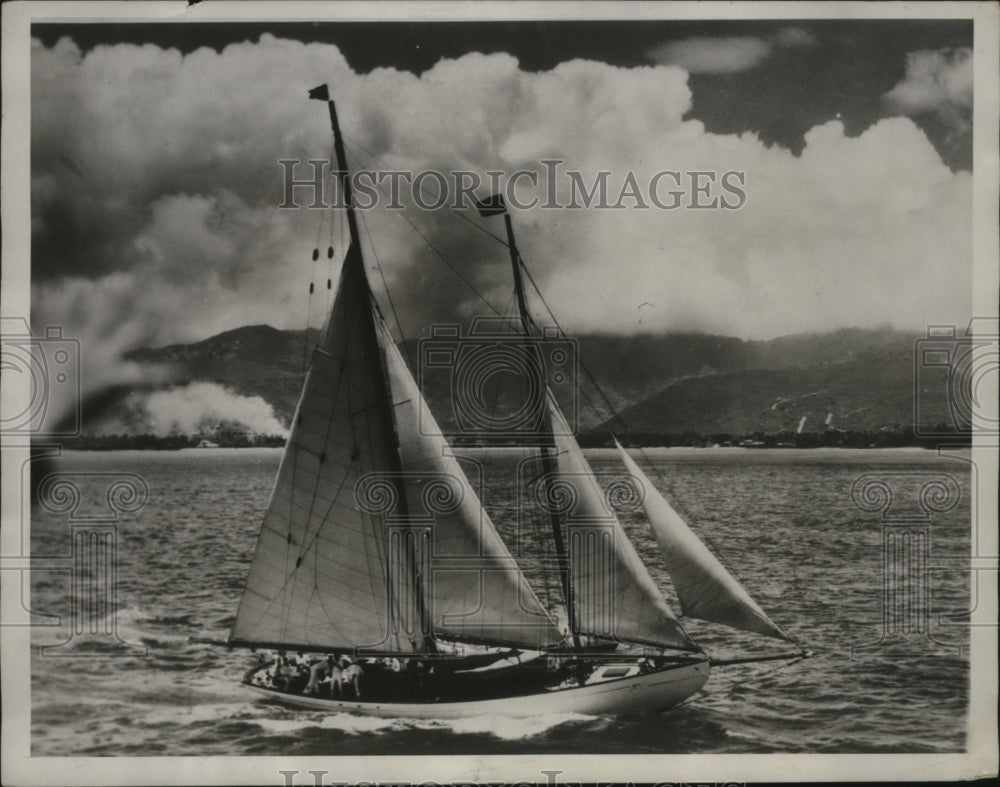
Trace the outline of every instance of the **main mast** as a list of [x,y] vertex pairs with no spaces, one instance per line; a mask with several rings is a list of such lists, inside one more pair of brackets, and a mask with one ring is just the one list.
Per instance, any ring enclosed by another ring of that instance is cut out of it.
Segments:
[[[344,265],[355,264],[359,266],[366,293],[372,307],[374,320],[378,307],[370,288],[365,270],[353,199],[353,193],[348,165],[335,104],[329,95],[328,85],[324,84],[309,91],[309,98],[327,101],[337,167],[337,176],[344,202],[350,237],[350,245],[355,251],[354,255],[348,254]],[[413,580],[417,617],[415,637],[430,653],[436,650],[425,604],[424,581],[418,569],[415,548],[406,550]],[[394,427],[397,444],[394,455],[398,465],[394,469],[400,476],[402,471],[399,463],[398,438],[388,382],[389,376],[383,357],[380,362],[382,366],[382,379],[386,381],[385,392],[382,402]],[[404,522],[407,514],[405,496],[400,489],[397,504]],[[390,595],[393,591],[391,572],[387,578]]]

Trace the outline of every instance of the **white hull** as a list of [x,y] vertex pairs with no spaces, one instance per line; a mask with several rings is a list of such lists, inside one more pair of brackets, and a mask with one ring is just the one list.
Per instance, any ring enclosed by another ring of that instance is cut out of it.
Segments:
[[450,719],[494,714],[517,717],[535,716],[541,713],[574,713],[590,715],[610,714],[633,715],[665,710],[677,705],[701,689],[709,677],[710,665],[708,659],[630,677],[586,685],[502,698],[453,702],[433,702],[411,703],[342,701],[287,693],[260,686],[245,684],[262,695],[289,705],[332,713],[343,712],[389,718]]

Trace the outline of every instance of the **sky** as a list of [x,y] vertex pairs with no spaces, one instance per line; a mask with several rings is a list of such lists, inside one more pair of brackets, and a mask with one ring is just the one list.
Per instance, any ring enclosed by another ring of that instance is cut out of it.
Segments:
[[[966,320],[971,302],[972,23],[964,21],[781,21],[719,22],[35,24],[32,28],[32,304],[34,325],[58,324],[108,354],[94,369],[110,374],[115,354],[130,347],[192,341],[250,323],[293,329],[321,323],[344,244],[339,211],[282,208],[283,160],[331,157],[329,122],[322,104],[307,100],[307,89],[328,82],[339,109],[351,167],[403,170],[541,171],[541,160],[559,159],[588,183],[607,170],[612,203],[630,174],[643,189],[659,171],[714,172],[713,199],[723,172],[738,172],[744,198],[736,209],[664,209],[624,199],[621,209],[512,210],[520,251],[554,314],[570,332],[702,331],[750,339],[851,326],[913,328]],[[502,234],[502,223],[465,210],[420,210],[362,210],[371,284],[386,305],[383,276],[404,334],[425,336],[431,322],[470,318],[509,306],[512,285],[506,249],[470,224]]]

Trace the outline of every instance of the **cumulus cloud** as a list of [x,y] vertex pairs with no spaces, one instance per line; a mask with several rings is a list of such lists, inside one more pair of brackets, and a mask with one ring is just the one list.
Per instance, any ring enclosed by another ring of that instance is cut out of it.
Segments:
[[[335,276],[343,244],[338,241],[334,260],[311,261],[314,246],[327,247],[331,211],[281,210],[283,180],[278,159],[328,158],[331,148],[326,110],[305,98],[306,89],[327,81],[337,99],[343,130],[356,164],[410,170],[539,170],[541,158],[557,158],[589,180],[609,170],[609,191],[616,197],[630,171],[641,185],[663,170],[745,172],[746,205],[735,211],[643,208],[514,211],[520,249],[558,317],[574,332],[697,329],[753,338],[849,325],[910,327],[965,319],[971,292],[970,175],[950,172],[922,132],[908,118],[885,119],[853,138],[836,121],[811,129],[800,157],[749,134],[717,136],[686,116],[693,102],[685,69],[663,64],[628,69],[576,59],[546,72],[524,72],[508,54],[472,54],[439,63],[421,75],[384,68],[356,75],[333,45],[300,43],[264,35],[258,40],[187,54],[148,45],[99,46],[83,54],[68,38],[49,49],[35,42],[32,60],[33,317],[39,325],[59,323],[107,356],[129,347],[189,341],[249,323],[296,329],[320,321],[329,302],[324,279]],[[368,265],[382,269],[407,335],[421,336],[430,321],[489,311],[395,211],[363,211],[362,238],[375,240]],[[414,210],[405,214],[466,279],[500,309],[511,297],[507,251],[448,211]],[[805,34],[785,32],[768,41],[731,46],[727,68],[747,67],[779,45],[809,45]],[[688,66],[713,67],[694,48]],[[309,281],[318,282],[318,294],[308,301]]]
[[810,32],[802,28],[794,27],[785,27],[778,30],[774,35],[772,39],[775,45],[785,47],[797,47],[812,46],[818,43],[817,38]]
[[958,49],[924,50],[911,53],[907,56],[906,74],[903,80],[885,94],[884,99],[893,108],[905,114],[917,114],[925,112],[933,112],[952,117],[961,117],[967,121],[971,116],[973,92],[973,63],[971,48],[956,48]]
[[679,66],[693,74],[722,74],[746,71],[759,65],[772,55],[775,48],[787,48],[813,46],[817,43],[815,36],[803,28],[785,27],[778,30],[769,38],[749,36],[713,37],[703,36],[668,42],[653,48],[648,53],[649,58],[656,63]]
[[905,77],[882,97],[890,110],[909,116],[918,117],[924,122],[932,121],[942,127],[941,144],[946,152],[956,152],[969,148],[972,129],[973,95],[973,60],[971,48],[924,50],[910,53],[907,57]]
[[655,62],[680,66],[692,73],[729,73],[742,71],[755,67],[771,54],[771,46],[767,41],[756,37],[708,37],[706,38],[693,38],[666,43],[652,50],[649,55]]

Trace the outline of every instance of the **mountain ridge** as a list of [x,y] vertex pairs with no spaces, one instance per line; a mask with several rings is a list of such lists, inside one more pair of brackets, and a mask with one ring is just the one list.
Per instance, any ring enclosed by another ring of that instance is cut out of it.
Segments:
[[[759,341],[692,332],[677,332],[623,336],[605,333],[583,334],[571,343],[589,374],[580,374],[579,399],[591,401],[595,407],[578,412],[581,431],[613,429],[620,433],[725,435],[780,434],[796,432],[912,430],[915,396],[922,396],[921,417],[930,425],[950,421],[945,390],[915,390],[913,357],[919,334],[887,328],[841,328],[824,333],[808,332]],[[318,330],[282,330],[261,324],[229,330],[196,342],[131,350],[125,359],[142,364],[169,364],[176,368],[182,380],[217,383],[242,396],[258,396],[272,406],[278,419],[289,424],[299,395],[310,346],[316,342]],[[450,419],[448,374],[421,378],[428,402],[446,431],[454,426]],[[405,355],[418,360],[423,340],[405,342]]]

